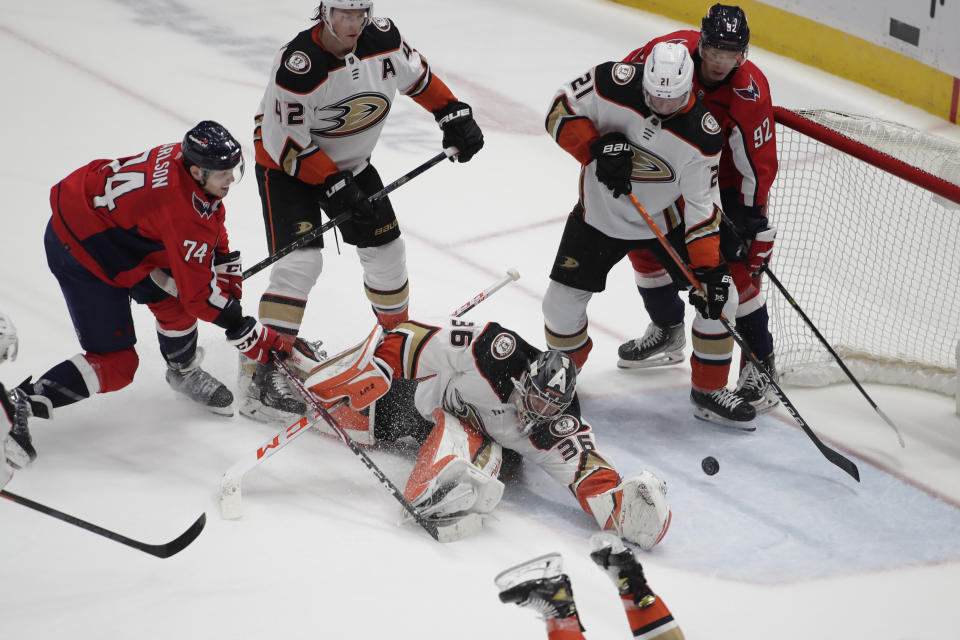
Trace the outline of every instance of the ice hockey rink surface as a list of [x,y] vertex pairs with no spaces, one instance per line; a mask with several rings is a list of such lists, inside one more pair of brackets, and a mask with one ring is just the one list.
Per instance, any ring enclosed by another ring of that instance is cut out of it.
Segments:
[[[65,638],[540,638],[546,634],[532,612],[499,604],[492,577],[510,565],[553,551],[562,552],[587,635],[594,640],[630,637],[614,588],[588,558],[588,539],[597,527],[566,490],[529,465],[479,535],[442,546],[417,528],[399,525],[400,507],[348,449],[331,438],[306,433],[244,480],[244,518],[227,522],[218,516],[217,490],[222,472],[277,431],[242,417],[219,418],[175,397],[166,384],[149,310],[135,307],[141,366],[131,387],[66,408],[32,428],[39,459],[5,488],[148,543],[173,539],[204,510],[209,520],[201,536],[179,555],[161,561],[3,500],[0,509],[0,637],[21,640]],[[851,384],[786,391],[816,433],[859,465],[860,484],[826,461],[783,408],[760,418],[755,434],[736,432],[695,420],[688,402],[690,366],[626,372],[616,369],[616,346],[643,333],[647,320],[625,261],[588,308],[595,348],[579,382],[584,414],[596,430],[599,447],[626,476],[650,467],[667,480],[674,523],[661,545],[641,556],[651,587],[664,598],[689,639],[847,638],[889,640],[960,638],[956,591],[960,581],[960,427],[952,397],[870,383],[865,387],[903,431],[906,449]],[[251,166],[253,120],[276,48],[308,25],[311,2],[55,0],[6,4],[0,23],[5,153],[0,158],[3,212],[0,228],[0,307],[20,328],[20,357],[0,367],[0,377],[9,387],[79,351],[56,281],[46,268],[42,247],[50,186],[93,158],[114,158],[177,140],[200,119],[217,119],[242,141]],[[540,302],[565,217],[575,201],[578,166],[543,130],[543,116],[556,89],[604,60],[616,59],[653,37],[684,26],[678,23],[600,0],[376,1],[375,15],[390,17],[460,98],[474,106],[487,144],[469,164],[442,163],[391,195],[407,241],[413,319],[448,314],[513,266],[523,275],[465,317],[496,320],[543,346]],[[956,126],[890,98],[756,48],[749,55],[768,76],[776,105],[867,113],[960,140]],[[323,275],[308,304],[303,333],[333,353],[360,340],[373,326],[353,248],[328,238]],[[372,160],[388,182],[440,151],[440,133],[430,113],[401,97]],[[227,198],[227,229],[249,266],[267,255],[255,179],[250,170]],[[234,387],[236,355],[213,325],[200,326],[206,368]],[[370,457],[401,487],[414,460],[408,452],[373,450]],[[246,281],[244,300],[251,311],[267,282],[265,272]],[[708,478],[699,467],[707,454],[719,459],[720,472]]]

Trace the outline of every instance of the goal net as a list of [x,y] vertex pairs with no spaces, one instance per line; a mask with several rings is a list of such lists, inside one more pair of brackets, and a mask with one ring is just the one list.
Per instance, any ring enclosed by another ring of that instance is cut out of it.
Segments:
[[[779,170],[768,199],[768,215],[779,233],[770,268],[859,380],[909,385],[953,395],[957,393],[960,328],[960,143],[878,119],[822,110],[791,111],[776,106]],[[819,386],[848,379],[789,302],[770,283],[765,281],[778,367],[786,383]]]

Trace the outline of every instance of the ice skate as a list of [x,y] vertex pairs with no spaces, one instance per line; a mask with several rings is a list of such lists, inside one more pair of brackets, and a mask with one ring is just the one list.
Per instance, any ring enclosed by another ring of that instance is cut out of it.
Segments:
[[273,362],[266,364],[257,364],[245,394],[240,410],[240,415],[262,422],[289,422],[297,420],[307,413],[306,402],[293,390],[284,374]]
[[4,441],[7,461],[11,466],[17,469],[23,469],[37,457],[37,453],[32,443],[32,439],[28,426],[29,417],[32,417],[31,404],[29,398],[25,392],[17,387],[8,392],[8,396],[13,409],[13,423]]
[[635,368],[645,368],[670,365],[681,362],[684,358],[685,336],[684,324],[682,322],[668,327],[662,327],[652,322],[648,326],[643,337],[628,341],[620,346],[618,352],[619,358],[618,367],[626,369]]
[[619,537],[609,532],[601,532],[593,535],[590,540],[592,549],[590,557],[599,567],[605,570],[614,582],[621,596],[632,595],[635,604],[643,609],[655,603],[656,597],[647,584],[642,567],[631,551],[627,549]]
[[233,407],[233,394],[229,389],[213,376],[200,367],[204,354],[203,347],[198,347],[194,359],[187,364],[167,363],[166,380],[175,391],[202,405],[210,411],[219,415],[232,416],[234,412]]
[[496,586],[500,589],[499,598],[503,603],[514,603],[519,606],[531,608],[545,619],[568,618],[577,614],[571,586],[568,576],[562,573],[562,560],[560,554],[554,553],[533,559],[510,568],[500,573],[495,579]]
[[695,407],[694,414],[696,418],[714,423],[747,431],[753,431],[757,429],[753,419],[757,416],[755,409],[741,397],[724,387],[712,392],[703,392],[692,389],[690,398]]
[[[757,414],[765,413],[776,407],[780,401],[773,387],[761,377],[760,373],[752,362],[748,360],[741,372],[735,393],[754,408]],[[760,361],[774,382],[779,382],[779,377],[776,370],[774,354]]]

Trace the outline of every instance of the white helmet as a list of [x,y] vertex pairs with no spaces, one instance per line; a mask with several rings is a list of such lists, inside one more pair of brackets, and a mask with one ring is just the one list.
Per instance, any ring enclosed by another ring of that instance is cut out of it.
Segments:
[[686,47],[678,43],[666,42],[660,42],[655,45],[645,60],[642,84],[647,105],[653,109],[649,98],[670,99],[685,98],[680,105],[685,104],[687,98],[692,90],[694,65]]
[[370,21],[372,16],[373,4],[373,0],[324,0],[319,6],[314,18],[322,21],[336,38],[337,35],[333,28],[331,18],[331,9],[354,10],[366,10],[366,19],[364,23],[364,28]]

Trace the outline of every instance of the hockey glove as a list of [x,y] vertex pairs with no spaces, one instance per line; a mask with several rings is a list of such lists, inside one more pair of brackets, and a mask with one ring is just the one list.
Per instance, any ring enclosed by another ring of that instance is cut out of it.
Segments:
[[757,277],[766,267],[770,259],[777,230],[773,227],[769,227],[757,233],[751,243],[746,262],[747,269],[753,277]]
[[217,284],[222,292],[231,295],[239,300],[242,296],[242,284],[243,280],[241,256],[239,251],[235,251],[225,254],[217,254],[214,259],[214,270],[216,274]]
[[236,330],[226,333],[227,342],[238,349],[248,358],[262,364],[269,363],[271,356],[270,351],[275,349],[283,360],[289,356],[289,349],[276,331],[268,327],[264,326],[251,316],[247,316]]
[[16,327],[8,317],[0,312],[0,364],[8,359],[15,362],[18,352],[18,336]]
[[324,206],[327,215],[332,218],[349,211],[354,212],[356,221],[363,223],[373,223],[375,214],[374,205],[367,200],[367,195],[362,191],[351,172],[347,171],[341,171],[328,176],[323,184]]
[[692,289],[689,296],[690,302],[702,316],[707,319],[716,320],[720,318],[729,296],[729,291],[733,284],[728,265],[724,262],[717,266],[709,269],[695,269],[694,274],[701,284],[701,290]]
[[613,192],[613,197],[617,199],[620,195],[632,193],[631,178],[633,170],[633,149],[626,137],[620,133],[608,133],[595,140],[590,146],[590,152],[596,159],[596,175],[598,180]]
[[[450,102],[444,107],[434,112],[435,117],[443,133],[442,144],[444,148],[455,146],[459,151],[456,158],[460,163],[468,162],[483,146],[484,142],[482,133],[473,116],[471,107],[464,102]],[[449,160],[454,161],[453,156]]]

